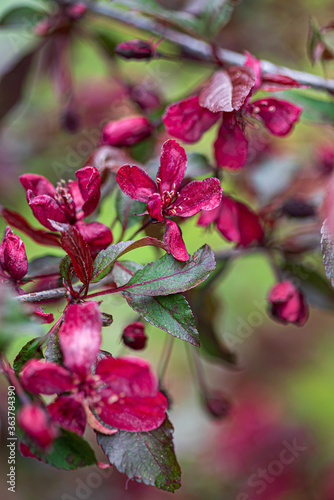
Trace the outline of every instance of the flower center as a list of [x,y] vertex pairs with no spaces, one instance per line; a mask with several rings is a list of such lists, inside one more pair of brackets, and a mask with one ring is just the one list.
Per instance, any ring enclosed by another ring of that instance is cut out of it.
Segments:
[[54,197],[57,202],[65,213],[68,220],[72,223],[76,223],[76,209],[74,201],[71,192],[71,190],[66,183],[62,178],[61,181],[57,183],[56,189],[56,193]]

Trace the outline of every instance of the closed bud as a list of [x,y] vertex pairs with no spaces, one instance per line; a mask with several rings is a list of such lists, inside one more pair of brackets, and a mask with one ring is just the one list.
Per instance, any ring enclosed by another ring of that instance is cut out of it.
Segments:
[[153,57],[155,52],[154,48],[153,48],[149,42],[142,40],[136,39],[132,39],[134,40],[129,40],[121,43],[117,45],[115,49],[115,53],[122,57],[126,59],[149,59]]
[[205,396],[204,402],[207,410],[214,418],[218,419],[222,419],[226,417],[230,414],[231,404],[224,394],[217,392]]
[[271,309],[270,310],[272,317],[283,324],[292,323],[298,326],[302,326],[306,323],[309,314],[308,307],[301,292],[289,281],[283,281],[276,284],[271,290],[268,297]]
[[52,423],[49,414],[42,408],[33,404],[28,404],[18,411],[18,423],[24,432],[32,439],[33,439],[40,448],[45,449],[49,448],[55,438],[57,433],[55,427]]
[[122,339],[125,345],[130,348],[136,350],[140,350],[145,348],[147,340],[147,336],[145,334],[144,329],[144,325],[139,322],[135,322],[128,325],[124,330],[122,335]]
[[14,280],[19,281],[27,274],[28,270],[28,262],[25,249],[25,245],[19,236],[15,235],[12,231],[8,225],[5,231],[3,239],[1,243],[0,252],[0,261],[3,271],[7,272]]
[[102,131],[102,137],[99,145],[119,146],[117,147],[134,145],[151,134],[153,129],[148,120],[144,117],[138,116],[111,121],[106,125]]

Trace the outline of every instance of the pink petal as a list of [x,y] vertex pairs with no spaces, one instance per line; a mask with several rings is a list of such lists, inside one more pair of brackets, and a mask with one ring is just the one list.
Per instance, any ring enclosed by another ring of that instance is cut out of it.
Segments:
[[64,365],[70,370],[76,373],[83,379],[90,373],[92,366],[95,361],[101,345],[101,336],[102,322],[100,310],[98,304],[92,300],[83,304],[72,304],[67,310],[64,321],[59,332],[59,339],[60,345],[63,355]]
[[151,195],[147,203],[147,209],[149,214],[152,218],[160,221],[161,223],[164,219],[164,218],[162,214],[162,199],[160,194],[156,193],[152,194],[154,195]]
[[255,57],[250,53],[247,51],[245,51],[246,56],[246,60],[244,64],[247,67],[251,68],[253,71],[256,78],[255,84],[252,90],[253,92],[258,89],[261,85],[262,80],[262,76],[261,61]]
[[19,281],[27,274],[28,270],[28,262],[24,244],[20,237],[16,235],[10,230],[10,233],[8,230],[5,238],[5,242],[3,250],[3,257],[7,272],[16,280]]
[[[112,435],[118,432],[118,429],[111,429],[102,424],[95,416],[89,407],[87,403],[88,402],[84,402],[84,409],[86,414],[87,424],[95,431],[108,435]],[[95,408],[96,414],[100,412],[99,408]],[[99,402],[101,405],[100,401]]]
[[25,364],[21,372],[21,381],[26,390],[36,394],[42,393],[43,394],[52,394],[64,392],[71,389],[73,386],[73,378],[70,372],[63,367],[55,363],[39,359],[32,359]]
[[156,179],[161,196],[165,192],[172,192],[176,193],[181,183],[185,173],[187,164],[187,156],[183,147],[178,144],[175,140],[170,139],[163,144],[160,160],[160,165]]
[[308,88],[308,86],[301,84],[297,81],[287,76],[283,75],[275,74],[271,74],[265,73],[262,78],[262,82],[261,89],[266,92],[275,92],[297,88]]
[[220,208],[219,206],[212,210],[202,210],[199,218],[197,222],[197,225],[204,227],[211,224],[216,221],[220,212]]
[[133,199],[146,203],[151,195],[157,192],[156,184],[155,183],[144,170],[136,166],[125,165],[119,169],[117,173],[116,179],[122,191]]
[[174,222],[170,220],[166,220],[166,227],[164,235],[164,241],[167,246],[174,257],[178,260],[183,261],[188,261],[189,257],[185,244],[183,240],[181,231],[178,225]]
[[280,136],[285,136],[290,132],[294,124],[299,118],[302,111],[301,107],[289,102],[273,98],[263,99],[252,103],[251,106],[253,116],[257,117],[263,121],[265,126],[273,135]]
[[198,141],[206,131],[214,125],[220,117],[220,114],[212,112],[204,108],[199,105],[198,96],[194,96],[168,106],[163,117],[163,121],[167,131],[170,135],[188,143],[193,143]]
[[87,223],[83,222],[78,222],[75,226],[78,230],[90,248],[92,256],[94,256],[102,250],[106,248],[111,244],[113,240],[113,236],[111,231],[105,224],[98,222]]
[[61,223],[66,223],[67,219],[65,213],[55,200],[48,195],[41,195],[34,197],[32,191],[28,191],[27,196],[29,205],[36,219],[45,227],[50,230],[54,231],[53,225],[48,221],[51,220]]
[[77,180],[75,181],[69,181],[68,184],[68,189],[73,200],[75,207],[75,214],[76,220],[78,220],[82,219],[85,215],[83,211],[82,212],[82,208],[84,204],[84,200],[82,196],[81,192],[79,188],[79,184]]
[[122,146],[130,146],[139,142],[151,134],[153,129],[147,118],[140,116],[136,116],[128,118],[112,121],[107,124],[102,131],[102,138],[99,145]]
[[86,216],[90,215],[97,207],[100,199],[101,179],[99,172],[95,167],[86,166],[76,172],[76,176],[78,180],[78,183],[81,194],[85,203],[82,208],[85,215]]
[[26,191],[31,190],[35,196],[44,195],[42,194],[48,195],[53,198],[56,193],[56,189],[50,182],[49,180],[44,177],[40,175],[32,174],[24,174],[19,178],[22,185]]
[[215,73],[214,74],[210,82],[202,91],[199,97],[199,104],[203,107],[213,112],[230,112],[238,110],[243,106],[247,97],[254,86],[256,79],[253,70],[247,67],[233,66],[226,70],[220,70]]
[[27,404],[20,409],[17,416],[18,424],[27,435],[36,442],[39,447],[43,449],[49,448],[55,438],[57,433],[55,427],[52,423],[48,413],[42,408],[33,404]]
[[41,307],[35,305],[33,313],[35,314],[42,324],[43,323],[47,323],[45,324],[52,323],[54,320],[54,315],[51,313],[45,313]]
[[59,426],[77,434],[82,436],[84,432],[86,424],[86,414],[83,405],[72,396],[58,396],[53,403],[49,404],[47,408],[53,422]]
[[284,281],[276,284],[272,289],[268,297],[268,299],[271,304],[271,314],[276,320],[282,323],[293,323],[299,326],[303,326],[306,322],[308,318],[309,312],[303,296],[294,286],[290,281]]
[[202,209],[211,210],[218,206],[222,198],[222,190],[219,179],[215,178],[208,178],[201,181],[192,181],[182,188],[177,199],[166,212],[169,215],[173,215],[173,211],[175,210],[177,215],[181,217],[189,217],[196,214]]
[[215,158],[219,167],[226,167],[235,170],[242,168],[246,164],[248,149],[248,141],[240,125],[236,123],[232,125],[229,121],[227,124],[223,122],[219,130],[217,139],[214,144]]

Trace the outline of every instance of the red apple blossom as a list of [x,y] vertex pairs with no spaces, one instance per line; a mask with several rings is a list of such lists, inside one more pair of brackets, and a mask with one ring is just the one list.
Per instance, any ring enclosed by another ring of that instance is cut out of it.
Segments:
[[169,219],[174,216],[182,217],[189,217],[196,214],[202,209],[211,210],[218,206],[222,196],[222,190],[219,180],[215,178],[208,178],[202,181],[193,181],[180,188],[186,170],[187,158],[185,150],[174,140],[168,140],[163,144],[160,165],[155,183],[145,171],[135,166],[125,165],[118,171],[116,179],[123,192],[132,198],[147,204],[147,213],[154,219],[161,222],[166,221],[164,240],[175,258],[182,261],[188,260],[188,253],[182,238],[181,231],[176,223]]
[[70,305],[59,333],[59,341],[63,356],[63,366],[40,359],[32,359],[25,364],[21,373],[21,381],[26,390],[36,394],[59,394],[54,402],[48,407],[53,420],[63,427],[82,433],[86,422],[96,430],[112,433],[117,431],[107,429],[95,418],[94,413],[105,423],[118,429],[137,432],[155,429],[163,423],[167,406],[167,399],[158,389],[158,380],[151,371],[148,362],[132,357],[115,359],[110,356],[98,361],[93,375],[92,371],[100,349],[102,320],[98,304],[94,302]]
[[303,294],[289,281],[283,281],[276,284],[270,291],[268,298],[271,308],[271,314],[277,321],[285,324],[288,323],[293,323],[298,326],[302,326],[306,323],[309,314],[308,307],[304,300]]
[[147,118],[140,116],[134,116],[124,119],[111,121],[103,128],[100,142],[100,146],[105,145],[121,147],[122,146],[130,146],[135,144],[152,134],[153,128]]

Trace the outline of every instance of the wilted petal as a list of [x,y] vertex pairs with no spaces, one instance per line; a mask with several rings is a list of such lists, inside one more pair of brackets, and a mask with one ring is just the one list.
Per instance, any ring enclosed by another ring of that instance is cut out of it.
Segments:
[[116,179],[122,191],[133,199],[146,203],[151,195],[157,192],[156,184],[155,183],[144,170],[136,166],[125,165],[119,169],[117,173]]
[[77,171],[76,174],[78,181],[79,188],[84,201],[82,208],[85,215],[86,216],[90,215],[97,207],[100,199],[101,179],[100,175],[98,170],[94,167],[87,166]]
[[167,246],[174,257],[178,260],[182,261],[186,261],[189,259],[189,255],[182,237],[182,233],[178,225],[174,222],[170,220],[166,220],[166,227],[164,235],[164,241]]
[[107,124],[102,131],[102,138],[99,145],[122,146],[130,146],[139,142],[150,135],[153,129],[147,118],[140,116],[136,116],[128,118],[112,121]]
[[90,248],[92,256],[96,256],[98,252],[106,248],[111,244],[113,240],[113,236],[111,231],[105,224],[98,222],[87,223],[83,222],[78,222],[75,226],[78,230]]
[[207,109],[200,106],[198,96],[194,96],[189,98],[172,104],[173,105],[168,106],[163,117],[163,121],[167,131],[170,135],[188,143],[193,143],[198,141],[206,131],[214,125],[221,116],[219,113],[213,113]]
[[214,144],[215,158],[219,167],[226,167],[235,170],[242,168],[246,164],[248,149],[248,141],[240,125],[236,123],[232,125],[229,120],[227,124],[223,122],[219,130],[217,139]]
[[162,199],[159,193],[153,193],[155,194],[151,195],[147,203],[147,210],[149,214],[152,218],[160,221],[161,223],[164,219],[164,218],[162,214]]
[[27,196],[29,205],[36,219],[45,227],[50,230],[54,231],[54,227],[52,225],[48,220],[52,220],[61,223],[66,223],[67,219],[65,213],[59,205],[54,199],[47,195],[42,195],[34,197],[32,191],[28,191]]
[[20,237],[15,235],[10,229],[6,231],[5,238],[5,242],[3,250],[3,256],[5,267],[7,271],[15,280],[19,281],[27,274],[28,270],[28,262],[27,258],[24,244]]
[[208,178],[201,181],[192,181],[182,188],[177,199],[167,211],[168,215],[172,215],[176,210],[176,215],[183,217],[189,217],[196,214],[202,209],[211,210],[218,206],[222,197],[222,190],[220,182],[217,178]]
[[301,107],[289,102],[273,98],[257,100],[251,104],[252,115],[262,120],[265,126],[273,135],[280,136],[285,136],[290,132],[294,124],[299,118],[302,111]]
[[51,445],[57,434],[56,428],[52,423],[48,413],[42,408],[33,404],[24,405],[19,411],[17,418],[19,425],[28,436],[35,441],[38,446],[43,449],[47,449]]
[[84,379],[91,370],[92,366],[95,361],[101,345],[101,336],[102,322],[100,310],[98,304],[92,300],[83,304],[73,304],[67,309],[64,321],[59,332],[59,339],[60,345],[63,355],[64,365],[70,370],[74,372]]
[[303,326],[308,318],[309,312],[303,296],[300,291],[296,289],[292,282],[284,281],[276,284],[269,293],[268,299],[271,305],[271,315],[278,321],[285,324],[288,323],[293,323],[299,326]]
[[226,239],[234,242],[241,246],[247,247],[254,242],[258,242],[263,239],[264,233],[259,221],[257,214],[244,204],[233,199],[227,196],[224,196],[221,203],[220,212],[217,221],[217,228]]
[[107,358],[100,361],[97,366],[96,372],[102,379],[106,383],[106,387],[99,392],[101,399],[97,410],[98,414],[102,421],[114,427],[134,432],[147,431],[158,427],[163,423],[167,406],[167,399],[158,389],[158,380],[155,374],[151,371],[150,366],[145,360],[132,357],[118,359]]
[[35,174],[24,174],[19,178],[22,185],[26,191],[31,190],[35,197],[43,194],[48,195],[52,197],[56,194],[56,188],[52,185],[50,181],[43,176]]
[[47,409],[51,417],[53,423],[70,431],[78,434],[82,436],[84,432],[86,424],[86,414],[83,405],[72,396],[58,396],[55,401],[47,406]]
[[185,173],[187,164],[187,156],[183,147],[178,144],[175,140],[170,139],[163,144],[160,160],[160,165],[156,179],[161,196],[165,192],[172,192],[176,193],[181,183]]
[[71,389],[73,385],[73,378],[70,372],[63,367],[55,363],[39,359],[32,359],[25,364],[21,372],[21,381],[26,390],[36,394],[52,394],[64,392]]

